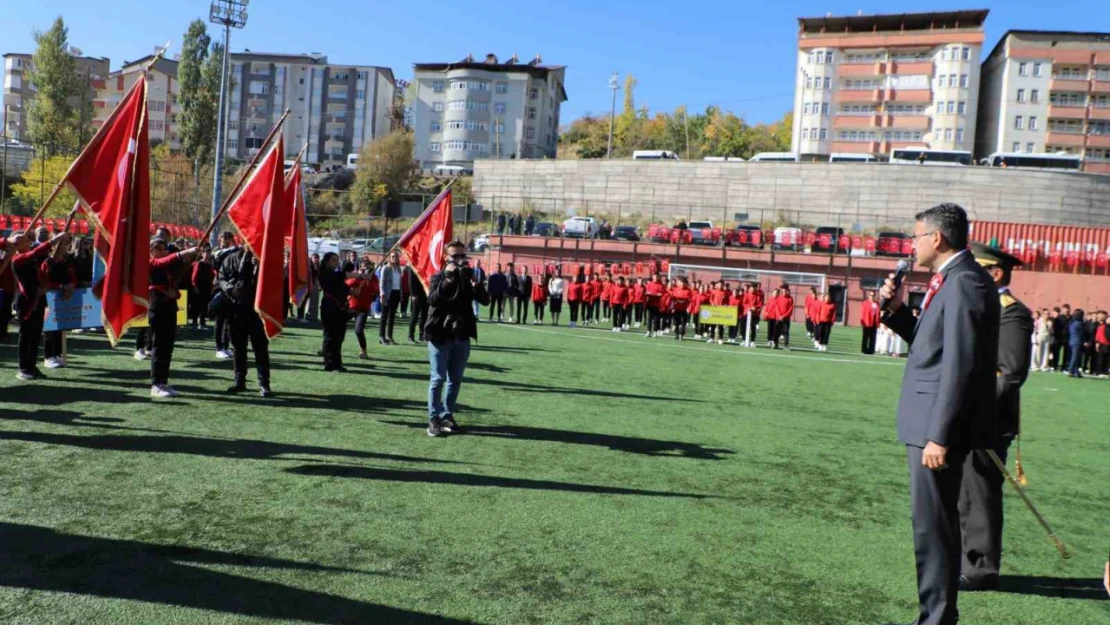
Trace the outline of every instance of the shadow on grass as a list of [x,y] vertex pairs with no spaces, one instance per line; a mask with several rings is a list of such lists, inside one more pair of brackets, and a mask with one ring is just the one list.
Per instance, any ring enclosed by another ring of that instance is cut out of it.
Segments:
[[509,353],[519,354],[542,353],[549,353],[554,350],[539,348],[512,347],[496,345],[486,345],[476,342],[472,342],[471,352],[478,352]]
[[303,571],[307,572],[358,573],[362,572],[301,562],[190,548],[68,534],[37,526],[0,522],[0,557],[6,565],[0,568],[0,586],[147,602],[161,605],[186,607],[259,618],[334,625],[360,625],[368,623],[419,623],[433,625],[463,625],[470,622],[354,600],[334,595],[212,570],[199,565],[215,565]]
[[442,464],[468,464],[460,462],[364,451],[280,443],[246,439],[231,439],[211,438],[183,435],[148,436],[144,435],[109,435],[89,436],[36,432],[0,431],[0,440],[11,440],[53,445],[61,445],[86,449],[146,453],[184,454],[220,458],[259,460],[306,460],[302,458],[282,458],[293,454],[407,462],[424,462]]
[[[283,407],[310,410],[325,410],[366,414],[390,414],[400,412],[417,411],[426,412],[427,408],[426,400],[415,400],[379,397],[368,395],[350,395],[323,392],[319,394],[307,394],[284,391],[276,383],[273,387],[276,396],[265,400],[259,399],[257,393],[251,392],[231,394],[206,388],[184,385],[175,385],[176,389],[186,395],[199,397],[206,401],[222,402],[244,406],[255,406],[262,409]],[[489,413],[486,409],[468,408],[468,412]]]
[[[733,455],[735,451],[727,449],[705,447],[699,444],[602,434],[569,431],[523,426],[482,426],[466,424],[465,435],[549,442],[606,447],[612,450],[659,457],[692,458],[706,460],[722,460],[724,455]],[[387,424],[422,429],[426,427],[425,423],[386,420],[382,422]]]
[[708,499],[713,495],[693,494],[580,484],[542,480],[537,480],[434,471],[385,469],[381,468],[315,464],[284,469],[285,472],[309,476],[351,478],[383,481],[440,484],[460,486],[505,488],[617,495],[632,495],[677,498]]
[[[69,386],[63,388],[37,384],[11,386],[3,389],[3,401],[18,404],[23,403],[30,407],[43,406],[55,406],[74,403],[90,402],[116,404],[139,403],[151,403],[150,398],[140,394],[147,386],[134,387],[134,392],[101,387],[96,388]],[[179,401],[157,400],[159,407],[188,405]],[[66,380],[67,384],[73,380]]]
[[1100,579],[1062,578],[1027,576],[1002,576],[999,580],[999,592],[1011,594],[1033,595],[1056,598],[1090,600],[1106,600],[1106,591]]

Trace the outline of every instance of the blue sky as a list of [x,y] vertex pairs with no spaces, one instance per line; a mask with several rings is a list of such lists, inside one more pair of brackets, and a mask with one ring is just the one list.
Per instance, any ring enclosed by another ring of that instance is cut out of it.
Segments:
[[[1007,29],[1110,30],[1110,9],[1105,0],[1009,1],[1003,3],[938,1],[908,4],[865,0],[813,2],[747,2],[703,0],[695,5],[647,0],[567,0],[556,3],[535,2],[470,4],[437,0],[397,2],[253,0],[247,28],[233,33],[233,51],[324,52],[332,62],[389,66],[399,78],[411,77],[413,63],[457,60],[472,52],[477,58],[491,51],[504,60],[514,53],[527,60],[540,53],[546,63],[566,65],[568,99],[563,112],[564,123],[586,112],[607,113],[611,99],[607,81],[613,69],[637,77],[636,103],[657,110],[688,104],[693,111],[715,103],[754,122],[772,121],[791,108],[798,16],[990,8],[985,46],[989,49]],[[0,52],[33,52],[32,29],[46,29],[56,15],[62,15],[70,28],[70,42],[89,55],[110,57],[113,70],[125,60],[138,59],[169,39],[177,52],[189,20],[207,17],[207,0],[174,0],[157,4],[144,0],[49,0],[45,2],[19,2],[17,11],[10,8],[18,0],[1,0]],[[302,14],[318,6],[313,15]]]

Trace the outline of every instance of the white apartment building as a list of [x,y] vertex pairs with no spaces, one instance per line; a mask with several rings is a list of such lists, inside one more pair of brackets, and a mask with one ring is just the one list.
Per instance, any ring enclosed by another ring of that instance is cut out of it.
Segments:
[[520,63],[515,55],[505,64],[491,54],[479,62],[471,56],[457,63],[419,63],[414,66],[412,124],[414,128],[414,158],[422,169],[432,169],[438,165],[459,166],[470,169],[476,159],[556,158],[561,103],[567,100],[565,88],[565,67],[544,65],[540,56],[527,63]]
[[[4,60],[3,73],[3,98],[0,110],[0,133],[12,139],[21,140],[28,140],[28,111],[31,103],[37,94],[37,90],[29,78],[33,68],[33,55],[25,53],[7,53],[2,56]],[[96,90],[102,87],[109,73],[109,58],[85,57],[79,49],[71,48],[69,52],[74,59],[76,71],[88,90],[87,97],[94,101]],[[70,104],[79,105],[78,101],[74,99]]]
[[970,151],[974,148],[979,98],[980,58],[987,10],[890,15],[799,18],[799,29],[792,151],[806,157],[821,160],[836,152],[887,155],[894,149],[913,146]]
[[[152,66],[148,75],[147,94],[149,137],[151,144],[164,143],[173,151],[181,148],[177,130],[177,115],[181,112],[178,101],[179,87],[177,80],[178,61],[160,58]],[[105,81],[98,83],[94,100],[94,128],[99,129],[142,73],[142,68],[153,59],[151,55],[126,64],[120,69],[110,73]]]
[[1110,33],[1011,30],[1005,34],[983,64],[983,84],[979,115],[980,127],[976,148],[977,156],[982,158],[997,152],[1046,153],[1067,153],[1082,156],[1084,171],[1110,174]]

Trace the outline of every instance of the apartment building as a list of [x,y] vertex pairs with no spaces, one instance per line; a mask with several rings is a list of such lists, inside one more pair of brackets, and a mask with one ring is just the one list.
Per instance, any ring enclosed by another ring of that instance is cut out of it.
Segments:
[[565,89],[565,66],[544,65],[540,55],[523,64],[515,55],[502,64],[495,55],[491,54],[477,62],[472,55],[456,63],[415,63],[413,83],[415,94],[412,113],[415,146],[414,157],[422,169],[432,169],[439,165],[459,166],[470,170],[475,159],[556,158],[560,110],[567,97]]
[[[147,91],[149,138],[152,145],[164,143],[172,150],[179,150],[181,146],[177,132],[177,117],[180,112],[180,106],[178,102],[179,86],[177,81],[178,61],[160,58],[151,66],[148,78]],[[125,63],[122,68],[109,74],[102,88],[97,88],[94,102],[94,127],[99,129],[142,73],[143,68],[152,60],[153,54],[135,61]]]
[[288,107],[290,113],[283,131],[287,156],[292,159],[307,145],[305,162],[322,167],[345,165],[348,154],[357,154],[365,143],[388,134],[392,128],[390,112],[395,96],[395,80],[391,69],[373,66],[330,65],[326,56],[318,53],[290,55],[252,52],[248,51],[231,54],[231,76],[234,84],[229,99],[227,143],[227,153],[230,158],[247,159],[257,151],[272,127]]
[[1084,171],[1110,174],[1110,33],[1011,30],[1005,34],[983,63],[982,71],[983,83],[979,114],[980,125],[976,145],[977,157],[985,157],[996,152],[1047,153],[1063,152],[1082,156]]
[[[3,55],[4,67],[2,121],[3,134],[15,140],[27,140],[28,123],[27,114],[30,104],[36,93],[35,87],[28,78],[33,66],[33,54],[7,53]],[[109,59],[85,56],[77,48],[71,48],[70,54],[74,57],[77,71],[88,90],[88,98],[94,101],[96,89],[102,88],[109,73]]]
[[898,148],[924,146],[936,149],[973,151],[979,102],[980,60],[987,9],[893,15],[799,18],[799,25],[792,150],[806,158],[821,160],[834,153],[859,153],[883,156]]

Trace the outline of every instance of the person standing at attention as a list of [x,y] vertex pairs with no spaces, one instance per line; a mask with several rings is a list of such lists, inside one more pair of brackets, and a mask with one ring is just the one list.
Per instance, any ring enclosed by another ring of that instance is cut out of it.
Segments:
[[567,286],[561,272],[557,272],[548,284],[548,292],[550,296],[549,307],[552,319],[552,325],[557,327],[561,315],[563,298]]
[[874,354],[876,349],[876,339],[881,316],[878,303],[874,291],[867,293],[867,299],[861,303],[860,314],[860,321],[862,328],[862,338],[861,353],[868,355]]
[[464,243],[453,241],[445,247],[444,269],[431,277],[429,288],[429,320],[424,332],[428,340],[430,372],[428,410],[429,414],[428,436],[438,437],[445,433],[450,434],[463,433],[456,420],[457,403],[470,351],[470,341],[477,338],[477,321],[473,315],[472,302],[476,300],[487,306],[489,302],[489,295],[480,283],[475,283]]
[[[400,257],[398,251],[393,251],[389,255],[387,264],[381,268],[380,286],[381,316],[379,328],[379,344],[384,345],[395,345],[393,338],[394,325],[402,293],[402,287],[403,273],[399,263]],[[337,271],[339,260],[338,255],[333,261],[335,266],[330,268],[324,267],[320,271]],[[344,302],[347,294],[343,293]],[[322,278],[320,287],[323,288]]]
[[913,238],[917,264],[933,272],[918,320],[903,303],[905,288],[888,279],[880,292],[891,304],[882,322],[912,345],[906,364],[898,410],[898,434],[907,451],[919,601],[917,625],[955,625],[960,620],[957,605],[961,556],[959,503],[965,460],[970,450],[986,448],[994,439],[995,425],[1000,305],[998,291],[990,275],[976,263],[967,248],[969,227],[965,210],[954,204],[942,204],[916,215]]

